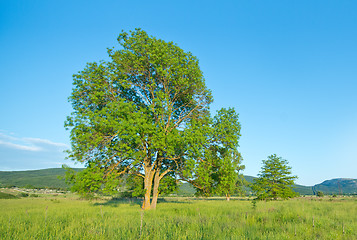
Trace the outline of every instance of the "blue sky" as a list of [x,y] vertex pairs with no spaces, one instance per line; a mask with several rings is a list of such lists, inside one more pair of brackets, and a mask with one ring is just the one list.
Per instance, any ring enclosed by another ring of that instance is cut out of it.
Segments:
[[128,31],[138,27],[159,38],[177,43],[180,47],[198,57],[207,85],[213,92],[212,114],[221,107],[234,107],[239,114],[242,127],[240,146],[246,168],[244,174],[256,176],[261,168],[261,161],[274,153],[288,160],[294,174],[298,175],[297,184],[312,185],[327,179],[342,177],[357,178],[357,57],[357,1],[219,1],[124,1],[1,1],[0,7],[0,170],[17,170],[59,167],[63,163],[78,166],[64,159],[65,155],[62,151],[70,146],[69,132],[64,129],[63,124],[66,117],[72,111],[67,99],[71,93],[73,74],[83,69],[86,63],[107,59],[106,47],[118,47],[116,40],[121,30]]

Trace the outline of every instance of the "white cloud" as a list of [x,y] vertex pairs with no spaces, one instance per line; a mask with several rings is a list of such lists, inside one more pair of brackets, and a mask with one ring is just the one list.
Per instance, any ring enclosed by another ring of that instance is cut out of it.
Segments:
[[46,139],[34,138],[24,138],[24,140],[34,144],[45,144],[54,146],[62,148],[68,148],[70,147],[66,144],[62,143],[56,143]]
[[30,151],[40,151],[43,150],[39,147],[35,146],[29,146],[17,144],[9,142],[5,142],[0,140],[0,145],[2,145],[6,147],[15,149],[19,150]]
[[55,142],[47,139],[27,137],[18,137],[14,134],[10,134],[4,131],[0,130],[0,171],[7,170],[25,170],[34,169],[53,168],[60,167],[62,164],[73,165],[73,161],[65,159],[67,154],[63,151],[70,148],[67,144]]
[[66,144],[53,142],[47,139],[35,138],[19,138],[5,134],[0,132],[0,145],[9,148],[26,151],[43,151],[54,150],[53,147],[57,148],[57,150],[61,150],[62,151],[69,148],[70,147]]
[[6,139],[14,141],[18,140],[18,138],[8,135],[7,135],[3,133],[2,134],[3,130],[0,130],[0,138]]

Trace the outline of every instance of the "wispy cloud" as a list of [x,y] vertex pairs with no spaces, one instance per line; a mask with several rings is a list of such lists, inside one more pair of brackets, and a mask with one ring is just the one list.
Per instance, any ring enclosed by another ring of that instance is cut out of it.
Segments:
[[53,141],[46,139],[30,137],[19,137],[12,133],[9,133],[3,130],[0,130],[0,171],[7,170],[21,170],[38,169],[60,167],[63,163],[73,167],[73,162],[64,158],[67,156],[64,150],[71,148],[67,144]]
[[53,146],[63,148],[69,148],[69,146],[67,144],[61,143],[52,142],[52,141],[46,139],[34,138],[24,138],[25,141],[35,144],[44,144]]
[[59,149],[57,150],[62,150],[70,148],[67,144],[54,142],[47,139],[35,138],[19,138],[9,135],[0,132],[0,144],[4,147],[25,151],[47,151],[50,147],[52,151],[54,147]]
[[19,150],[30,151],[40,151],[43,150],[39,147],[35,146],[29,146],[17,144],[9,142],[5,142],[0,140],[0,145],[2,145],[6,147]]
[[19,139],[10,135],[6,134],[3,133],[3,130],[0,130],[0,139],[3,138],[1,139],[6,139],[14,141],[18,140]]

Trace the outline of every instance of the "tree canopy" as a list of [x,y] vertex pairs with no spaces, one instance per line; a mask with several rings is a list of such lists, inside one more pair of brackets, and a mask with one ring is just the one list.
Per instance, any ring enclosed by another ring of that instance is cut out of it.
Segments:
[[294,181],[298,176],[291,176],[291,167],[287,165],[288,161],[279,157],[275,154],[268,156],[268,159],[262,161],[263,165],[257,179],[255,179],[252,188],[256,194],[258,199],[262,200],[265,199],[274,199],[281,198],[285,199],[293,197],[297,194],[292,188]]
[[196,167],[193,169],[195,172],[191,181],[190,181],[195,187],[199,195],[209,196],[214,194],[219,195],[224,195],[229,201],[230,196],[235,193],[242,193],[243,190],[244,176],[238,172],[244,169],[244,165],[241,165],[242,157],[237,149],[239,145],[240,132],[241,126],[238,119],[238,115],[233,108],[226,109],[222,107],[213,118],[210,125],[211,129],[203,154],[198,157],[198,161]]
[[[137,29],[128,33],[122,32],[117,39],[121,47],[118,51],[113,48],[108,50],[110,61],[88,63],[84,70],[73,76],[73,90],[69,99],[73,108],[73,112],[67,119],[65,127],[71,131],[70,137],[72,148],[68,155],[73,160],[85,163],[92,168],[97,167],[105,170],[104,179],[112,174],[121,174],[125,173],[134,174],[144,179],[145,199],[143,205],[143,209],[155,208],[158,194],[160,181],[166,174],[180,172],[189,171],[192,166],[186,162],[191,161],[193,156],[198,154],[206,140],[205,125],[209,120],[209,105],[212,101],[211,91],[207,89],[203,75],[198,63],[198,59],[189,52],[185,52],[174,43],[161,40],[150,36],[144,30]],[[153,200],[150,204],[150,196],[153,190]]]

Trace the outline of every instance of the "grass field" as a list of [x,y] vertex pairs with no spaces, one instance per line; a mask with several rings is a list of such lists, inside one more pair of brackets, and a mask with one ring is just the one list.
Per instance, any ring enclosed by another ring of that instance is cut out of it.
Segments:
[[156,210],[143,212],[140,208],[140,202],[126,200],[122,201],[104,200],[92,201],[80,200],[70,195],[66,196],[12,199],[0,199],[0,239],[143,239],[267,239],[357,239],[357,198],[303,198],[286,201],[266,202],[257,202],[255,209],[251,202],[244,199],[234,199],[229,202],[219,199],[166,198],[161,200]]

